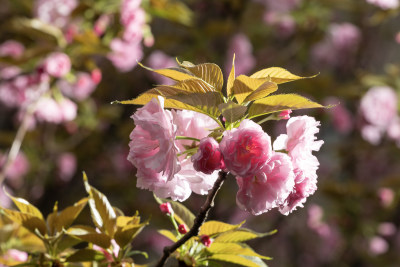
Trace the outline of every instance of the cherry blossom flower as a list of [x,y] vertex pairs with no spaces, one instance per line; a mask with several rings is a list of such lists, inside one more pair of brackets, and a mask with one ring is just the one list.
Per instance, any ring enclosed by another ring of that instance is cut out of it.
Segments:
[[212,137],[209,137],[201,139],[198,152],[191,157],[195,170],[208,174],[212,173],[216,170],[223,169],[225,166],[221,153],[219,149],[219,144]]
[[58,157],[57,162],[58,175],[61,180],[65,182],[66,182],[70,181],[74,174],[75,174],[77,166],[77,161],[75,155],[72,153],[67,152],[62,154]]
[[379,255],[387,252],[389,248],[389,245],[385,239],[379,236],[373,236],[369,241],[369,251],[371,255]]
[[73,10],[77,7],[79,1],[75,0],[36,0],[34,3],[34,10],[35,16],[44,22],[54,25],[57,27],[62,28],[68,24],[69,16]]
[[13,40],[8,40],[6,41],[0,45],[0,56],[3,57],[8,56],[13,58],[17,58],[21,57],[25,50],[25,49],[24,45],[17,41]]
[[80,101],[87,99],[90,95],[96,88],[97,84],[96,82],[99,78],[100,77],[95,77],[96,81],[91,77],[94,76],[84,72],[78,72],[76,75],[76,81],[73,83],[71,83],[66,80],[61,80],[57,83],[61,91],[64,95]]
[[319,132],[318,126],[321,124],[313,118],[308,116],[300,116],[289,119],[286,126],[287,130],[287,134],[283,134],[278,137],[273,144],[274,150],[286,149],[292,161],[295,178],[295,185],[294,189],[280,208],[281,213],[287,215],[298,207],[302,207],[307,197],[313,194],[316,190],[317,176],[316,172],[319,165],[318,159],[312,154],[312,151],[318,151],[323,144],[323,140],[316,141],[315,134]]
[[116,38],[111,41],[110,45],[111,51],[107,57],[113,64],[117,69],[123,72],[127,72],[136,66],[138,61],[142,60],[143,53],[142,48],[139,42],[127,42],[117,38]]
[[258,215],[266,212],[273,208],[283,205],[286,199],[293,190],[294,182],[294,174],[291,159],[285,153],[275,153],[271,158],[256,175],[243,178],[239,177],[236,178],[239,188],[236,199],[238,206],[243,209],[250,212],[254,215]]
[[70,71],[71,67],[71,62],[69,58],[66,54],[59,52],[54,52],[49,55],[45,60],[43,64],[44,70],[50,75],[57,78],[63,77],[65,75]]
[[398,8],[400,4],[399,0],[365,0],[369,3],[379,7],[382,9],[386,10],[389,9],[394,9]]
[[269,135],[264,132],[260,125],[250,120],[247,119],[242,121],[239,127],[224,132],[223,138],[220,144],[220,149],[222,153],[226,167],[234,175],[242,177],[249,177],[253,176],[260,171],[264,164],[269,160],[272,155],[271,139]]

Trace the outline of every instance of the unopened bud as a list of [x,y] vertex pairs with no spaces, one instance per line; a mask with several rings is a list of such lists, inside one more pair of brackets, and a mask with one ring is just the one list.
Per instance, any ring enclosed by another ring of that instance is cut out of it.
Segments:
[[282,119],[285,119],[286,120],[290,118],[290,113],[291,115],[292,111],[291,109],[287,109],[289,110],[285,110],[279,113],[281,114],[277,115]]
[[180,224],[178,227],[178,229],[179,233],[184,234],[186,234],[188,231],[188,229],[186,225],[184,224]]
[[211,238],[207,235],[202,235],[200,239],[201,239],[201,242],[207,247],[211,247],[209,246],[213,243],[212,242]]
[[92,80],[95,84],[99,84],[102,79],[102,73],[100,69],[95,69],[91,71],[91,78]]
[[174,212],[173,211],[171,204],[168,202],[160,204],[160,210],[165,214],[170,215]]

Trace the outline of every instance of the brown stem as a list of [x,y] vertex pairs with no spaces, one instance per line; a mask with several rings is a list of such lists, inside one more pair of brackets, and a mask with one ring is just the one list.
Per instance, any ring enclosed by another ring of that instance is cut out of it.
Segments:
[[206,200],[195,219],[194,224],[190,230],[190,231],[185,234],[182,238],[172,245],[165,247],[163,251],[163,255],[155,267],[162,267],[170,255],[171,254],[182,245],[192,237],[197,236],[199,232],[200,227],[205,221],[208,215],[209,210],[214,206],[214,200],[217,193],[227,176],[227,172],[219,171],[219,176],[214,185],[211,191],[208,195]]

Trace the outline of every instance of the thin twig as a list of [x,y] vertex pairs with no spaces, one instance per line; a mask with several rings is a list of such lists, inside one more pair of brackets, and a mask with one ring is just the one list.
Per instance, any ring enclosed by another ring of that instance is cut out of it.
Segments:
[[165,263],[169,256],[177,249],[192,237],[197,236],[199,232],[200,227],[205,221],[208,215],[209,210],[214,206],[214,200],[217,193],[227,176],[227,172],[219,171],[219,176],[214,185],[211,191],[208,195],[206,200],[195,219],[194,224],[190,230],[190,231],[185,234],[182,238],[172,245],[164,248],[163,252],[164,252],[162,257],[157,264],[156,267],[162,267]]

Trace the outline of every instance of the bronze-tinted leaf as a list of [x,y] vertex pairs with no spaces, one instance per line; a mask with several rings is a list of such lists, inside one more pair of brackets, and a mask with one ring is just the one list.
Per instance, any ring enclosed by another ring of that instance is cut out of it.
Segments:
[[239,104],[243,103],[247,96],[254,92],[255,91],[261,86],[265,83],[268,82],[268,79],[262,78],[261,79],[257,78],[252,78],[245,75],[240,75],[234,80],[233,87],[232,89],[235,97]]
[[231,101],[227,102],[229,103],[224,103],[219,105],[218,107],[222,114],[225,119],[229,122],[234,122],[242,118],[246,112],[247,111],[247,107],[242,105],[237,104]]
[[99,233],[93,228],[87,226],[79,225],[78,226],[70,227],[66,232],[67,234],[87,242],[89,242],[99,246],[103,248],[107,248],[110,247],[111,243],[111,238],[107,235],[103,233]]
[[234,66],[235,58],[235,53],[233,56],[232,62],[232,66],[227,82],[227,96],[230,97],[232,95],[233,91],[233,86],[235,78],[235,64]]
[[191,72],[193,75],[199,78],[207,83],[212,86],[213,90],[211,91],[220,91],[222,90],[223,82],[223,75],[221,70],[218,65],[217,65],[213,63],[206,63],[195,65],[189,62],[182,62],[184,63],[180,63],[180,66]]
[[278,67],[272,67],[258,71],[250,76],[252,78],[270,78],[271,81],[278,84],[284,83],[301,79],[310,78],[316,77],[318,75],[315,75],[307,77],[303,77],[295,75],[291,73],[285,69]]
[[99,251],[87,248],[83,249],[80,249],[75,252],[71,255],[66,258],[66,262],[82,262],[95,261],[99,262],[105,259],[105,258],[104,254]]
[[256,100],[263,98],[276,91],[278,88],[277,84],[272,82],[267,81],[267,82],[264,83],[254,91],[248,95],[247,96],[244,100],[243,102],[248,102]]
[[153,69],[143,65],[144,64],[138,63],[139,65],[148,70],[159,74],[163,76],[167,77],[176,81],[181,81],[195,78],[190,72],[182,68],[173,68],[157,69]]
[[1,208],[1,209],[8,218],[15,222],[20,224],[24,227],[31,231],[31,232],[36,234],[35,229],[37,229],[43,237],[46,233],[46,224],[44,220],[34,215],[11,210],[3,208]]
[[22,198],[13,197],[4,190],[4,191],[9,198],[11,198],[14,203],[22,213],[24,213],[32,215],[41,219],[43,219],[43,216],[39,209],[34,206],[31,204],[26,200]]

